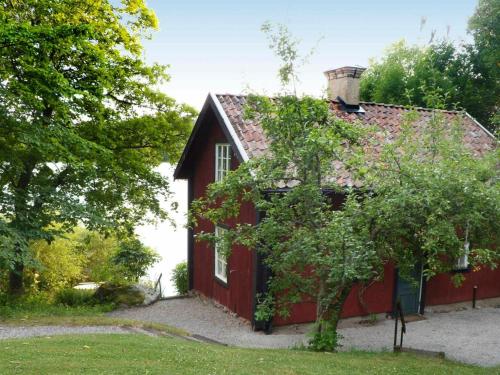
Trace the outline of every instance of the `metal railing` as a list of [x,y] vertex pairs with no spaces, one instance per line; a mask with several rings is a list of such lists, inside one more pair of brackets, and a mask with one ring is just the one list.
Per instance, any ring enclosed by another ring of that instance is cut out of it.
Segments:
[[[396,303],[394,315],[395,322],[394,337],[394,342],[393,347],[394,351],[401,351],[401,350],[403,346],[403,337],[405,333],[406,335],[406,324],[401,304],[399,300]],[[401,320],[401,326],[400,339],[399,346],[397,345],[398,327],[398,320]]]
[[159,293],[160,299],[162,296],[162,289],[161,284],[162,274],[161,272],[154,286],[154,292],[157,292],[159,288]]

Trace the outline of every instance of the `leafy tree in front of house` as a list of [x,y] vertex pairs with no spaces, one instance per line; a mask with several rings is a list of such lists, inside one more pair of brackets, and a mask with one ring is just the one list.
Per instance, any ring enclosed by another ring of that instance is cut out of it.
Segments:
[[[260,320],[272,319],[276,314],[287,317],[294,303],[308,301],[317,302],[316,326],[310,344],[314,350],[335,350],[339,344],[336,330],[344,302],[356,282],[366,283],[383,277],[383,264],[392,261],[407,277],[417,262],[422,262],[427,277],[453,269],[458,257],[466,254],[465,241],[470,243],[470,260],[473,267],[496,266],[499,258],[495,245],[498,238],[499,192],[496,154],[480,158],[462,147],[463,138],[459,122],[451,128],[436,112],[424,136],[410,130],[417,119],[411,111],[401,139],[387,145],[371,144],[372,140],[380,139],[376,131],[359,123],[348,123],[334,116],[325,100],[297,96],[292,89],[272,98],[253,96],[248,97],[247,120],[259,122],[269,142],[269,148],[264,156],[245,162],[219,182],[210,185],[205,197],[193,202],[191,210],[191,225],[205,219],[216,225],[238,216],[242,202],[251,202],[262,215],[262,221],[255,226],[243,222],[228,228],[220,237],[212,233],[199,233],[198,239],[218,243],[230,256],[230,244],[236,243],[261,252],[272,275],[268,282],[268,294],[260,296],[256,318]],[[297,80],[296,69],[297,54],[296,44],[282,27],[271,38],[272,46],[283,61],[280,77],[284,86]],[[337,184],[338,177],[347,173],[357,182],[356,189]],[[340,209],[334,209],[334,197],[345,197]],[[440,95],[435,91],[429,93],[439,105]],[[371,151],[378,148],[383,149],[378,156]]]
[[[278,314],[283,317],[289,316],[292,305],[306,299],[317,303],[316,331],[311,341],[312,347],[318,350],[334,350],[337,346],[336,328],[344,302],[355,282],[371,280],[381,275],[383,258],[377,251],[362,221],[358,220],[360,207],[354,195],[347,195],[343,210],[333,210],[335,193],[341,193],[343,188],[336,183],[337,162],[349,159],[358,152],[356,145],[362,134],[360,126],[338,119],[332,114],[326,101],[309,97],[299,97],[287,91],[270,99],[259,96],[250,96],[247,111],[248,118],[260,123],[270,144],[266,155],[243,164],[220,182],[210,185],[206,198],[192,203],[193,220],[209,220],[216,225],[238,214],[241,202],[249,200],[264,216],[257,226],[240,224],[226,231],[225,237],[219,238],[210,233],[201,233],[198,239],[220,241],[223,246],[236,242],[256,249],[264,255],[266,265],[273,275],[268,284],[269,294],[261,297],[257,320],[267,320]],[[271,45],[284,62],[279,76],[285,86],[297,79],[296,72],[297,51],[285,28],[280,28],[277,34],[271,34]],[[353,147],[344,147],[348,141]]]
[[[422,125],[418,112],[409,112],[402,124],[402,133],[395,142],[384,145],[380,157],[376,158],[369,154],[360,159],[359,170],[365,185],[360,189],[362,212],[376,247],[398,266],[402,274],[408,277],[417,264],[423,266],[424,276],[428,279],[440,273],[454,271],[458,268],[457,260],[466,256],[468,265],[474,272],[484,267],[497,268],[500,261],[499,237],[500,233],[500,177],[498,168],[499,150],[483,151],[480,156],[463,144],[465,130],[460,119],[451,124],[447,122],[442,112],[434,112],[430,120]],[[464,279],[464,273],[452,273],[454,282],[458,287]]]
[[[166,211],[160,207],[160,199],[171,197],[168,182],[155,169],[163,160],[176,160],[190,132],[194,112],[191,108],[178,104],[155,88],[168,79],[164,65],[146,65],[142,57],[141,39],[150,37],[150,32],[158,27],[158,20],[143,0],[104,1],[82,0],[25,0],[6,2],[0,7],[0,235],[0,267],[9,274],[10,293],[23,293],[23,271],[31,262],[28,244],[34,240],[52,240],[54,236],[67,231],[79,224],[103,232],[119,231],[129,236],[136,224],[148,218],[166,217]],[[61,225],[51,228],[52,222]]]

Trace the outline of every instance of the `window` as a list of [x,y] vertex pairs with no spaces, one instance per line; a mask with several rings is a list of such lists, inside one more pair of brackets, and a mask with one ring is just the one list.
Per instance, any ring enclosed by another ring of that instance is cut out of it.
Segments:
[[215,167],[215,181],[221,181],[227,174],[230,169],[231,153],[231,149],[229,144],[216,144]]
[[[215,268],[214,273],[216,277],[225,283],[227,283],[227,260],[224,252],[223,243],[217,242],[215,246],[215,260],[214,264]],[[226,230],[222,227],[216,226],[215,230],[215,234],[217,238],[222,238]]]
[[464,245],[464,255],[463,255],[457,259],[457,261],[455,265],[455,270],[467,270],[469,266],[468,258],[470,245],[468,241],[466,241]]

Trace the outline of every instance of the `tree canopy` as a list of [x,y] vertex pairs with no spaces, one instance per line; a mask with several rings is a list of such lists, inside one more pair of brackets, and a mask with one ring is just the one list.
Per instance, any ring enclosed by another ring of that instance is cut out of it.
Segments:
[[436,40],[426,46],[408,45],[403,41],[399,41],[388,48],[383,58],[378,61],[373,60],[362,78],[361,87],[362,100],[433,108],[464,109],[494,133],[497,127],[500,93],[499,76],[500,46],[498,29],[500,9],[500,3],[496,0],[480,0],[477,9],[469,21],[469,30],[473,37],[473,43],[468,43],[458,46],[447,40]]
[[4,2],[0,9],[0,233],[2,240],[0,250],[0,265],[11,272],[11,289],[20,291],[23,265],[29,261],[28,242],[37,239],[51,240],[55,232],[50,224],[59,223],[60,232],[82,223],[90,229],[131,231],[134,225],[148,217],[166,217],[166,212],[160,207],[159,197],[170,197],[168,182],[153,168],[163,161],[177,159],[192,126],[194,111],[185,105],[180,105],[157,89],[158,85],[167,80],[166,67],[157,64],[147,65],[142,58],[141,40],[159,26],[152,10],[146,7],[144,0],[103,1],[81,0],[24,0]]

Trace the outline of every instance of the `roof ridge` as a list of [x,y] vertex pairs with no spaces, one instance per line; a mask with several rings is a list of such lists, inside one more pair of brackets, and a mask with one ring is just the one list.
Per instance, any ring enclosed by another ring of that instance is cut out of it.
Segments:
[[[360,104],[381,106],[386,107],[402,108],[409,110],[413,109],[420,111],[435,111],[449,113],[454,113],[458,114],[467,112],[464,110],[451,110],[434,108],[426,107],[414,106],[397,104],[385,103],[374,102],[368,101],[360,101]],[[242,94],[220,93],[215,93],[216,96],[228,96],[232,97],[245,98],[249,96],[248,94]],[[326,100],[330,102],[337,103],[339,102],[335,100]]]
[[364,101],[360,101],[360,104],[370,105],[374,105],[387,107],[391,107],[402,108],[410,110],[413,109],[423,111],[435,111],[460,114],[461,113],[466,113],[466,111],[464,110],[451,110],[425,107],[406,105],[383,103]]

